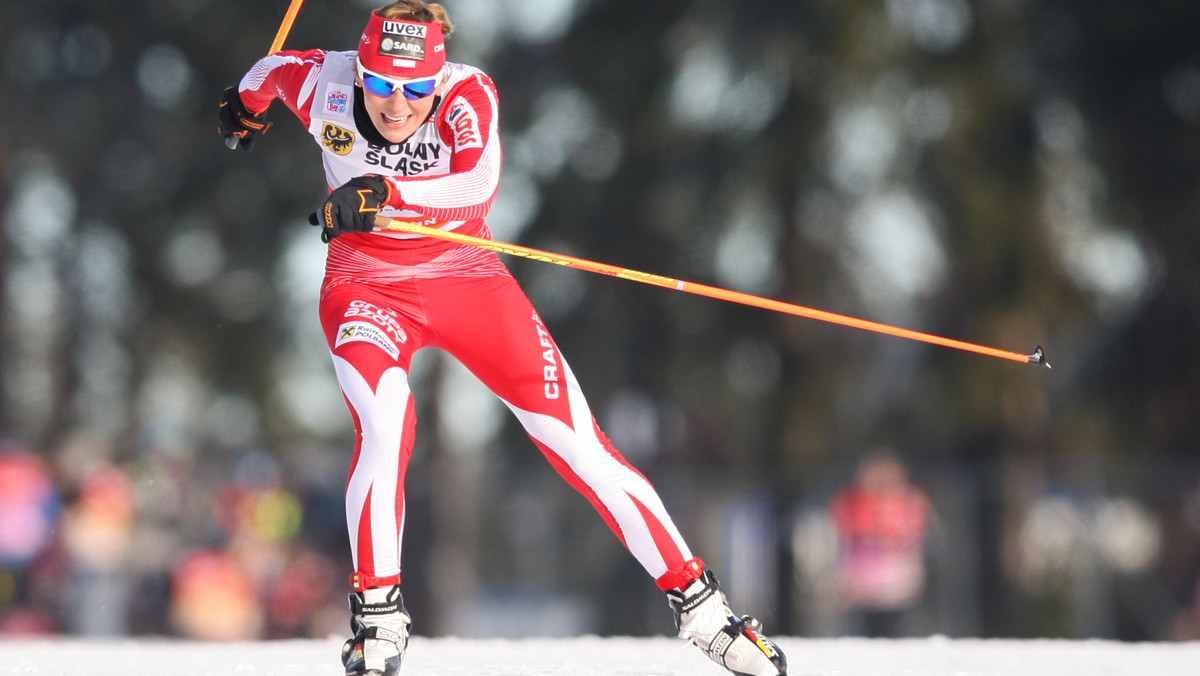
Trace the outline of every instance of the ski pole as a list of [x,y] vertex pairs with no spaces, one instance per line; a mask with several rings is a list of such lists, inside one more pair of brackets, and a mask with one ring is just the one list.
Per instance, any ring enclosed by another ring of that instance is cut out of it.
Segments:
[[1037,346],[1033,353],[1027,355],[975,344],[769,299],[744,293],[634,270],[508,243],[480,238],[379,216],[375,226],[385,230],[418,234],[507,254],[643,283],[827,322],[1024,363],[1050,368],[1042,346]]
[[[291,0],[282,22],[267,54],[272,54],[281,50],[304,0]],[[231,136],[225,139],[226,146],[231,150],[237,149],[239,142],[238,136]]]
[[272,43],[268,54],[272,54],[281,50],[291,29],[297,15],[303,3],[303,0],[292,0],[286,12],[283,20]]

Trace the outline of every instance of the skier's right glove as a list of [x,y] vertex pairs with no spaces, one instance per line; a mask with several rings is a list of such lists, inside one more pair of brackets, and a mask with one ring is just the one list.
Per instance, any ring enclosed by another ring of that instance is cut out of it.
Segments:
[[218,131],[226,140],[226,145],[231,149],[239,147],[246,152],[252,150],[256,134],[265,133],[273,125],[265,118],[265,112],[254,113],[245,108],[241,100],[236,86],[230,86],[223,91],[220,102]]
[[370,232],[375,228],[374,220],[381,207],[388,205],[392,192],[391,184],[379,175],[367,174],[352,179],[332,192],[322,207],[308,216],[310,224],[322,227],[321,241],[328,243],[332,239],[345,232]]

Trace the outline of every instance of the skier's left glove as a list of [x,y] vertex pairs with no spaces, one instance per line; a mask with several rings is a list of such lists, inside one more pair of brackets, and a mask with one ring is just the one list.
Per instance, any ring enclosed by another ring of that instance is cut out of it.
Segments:
[[321,240],[327,243],[344,232],[370,232],[374,227],[374,219],[381,207],[387,205],[391,195],[391,184],[378,175],[368,174],[353,179],[333,191],[320,209],[309,216],[310,224],[322,227]]
[[266,133],[272,125],[263,112],[255,113],[244,107],[236,86],[232,86],[225,89],[222,93],[218,114],[218,131],[226,140],[229,149],[240,148],[245,151],[252,150],[256,135]]

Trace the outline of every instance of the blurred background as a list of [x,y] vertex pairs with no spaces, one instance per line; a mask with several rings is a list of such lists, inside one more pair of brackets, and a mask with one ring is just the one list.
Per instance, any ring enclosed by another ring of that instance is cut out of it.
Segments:
[[[812,0],[765,1],[445,0],[456,27],[449,58],[483,67],[500,87],[506,174],[490,220],[496,238],[1024,353],[1044,344],[1052,371],[517,259],[507,260],[550,326],[614,443],[655,483],[693,549],[718,572],[737,609],[759,616],[773,635],[917,635],[1200,639],[1200,259],[1200,3],[1187,0]],[[161,635],[222,639],[344,634],[350,566],[341,499],[354,437],[318,327],[316,304],[325,247],[305,219],[325,195],[318,149],[281,104],[270,111],[276,126],[248,153],[227,151],[216,133],[217,100],[269,47],[287,0],[0,0],[3,107],[0,160],[0,634]],[[410,479],[404,591],[419,634],[477,636],[672,633],[662,594],[587,504],[559,479],[495,398],[450,358],[423,351],[412,373],[421,419]],[[353,50],[373,0],[307,0],[286,46]]]

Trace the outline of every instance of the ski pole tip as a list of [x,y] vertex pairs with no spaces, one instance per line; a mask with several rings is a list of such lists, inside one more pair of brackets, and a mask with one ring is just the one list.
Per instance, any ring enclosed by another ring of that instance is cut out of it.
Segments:
[[1028,363],[1032,364],[1036,366],[1044,367],[1050,370],[1051,366],[1045,357],[1045,353],[1042,346],[1037,346],[1032,354],[1028,356]]

